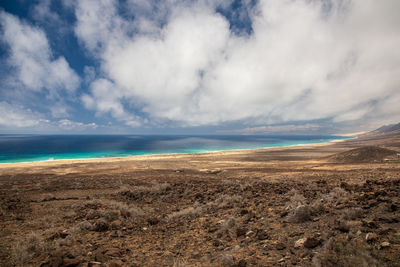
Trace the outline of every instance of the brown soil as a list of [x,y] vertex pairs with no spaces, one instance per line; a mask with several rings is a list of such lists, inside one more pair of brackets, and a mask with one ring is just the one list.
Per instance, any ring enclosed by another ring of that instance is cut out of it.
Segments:
[[400,161],[360,163],[329,162],[327,156],[368,145],[379,146],[400,152],[400,136],[380,136],[369,135],[353,140],[328,145],[190,155],[174,155],[114,160],[4,165],[0,168],[0,265],[6,266],[238,266],[400,266]]
[[398,152],[393,150],[379,147],[375,146],[367,146],[335,154],[331,156],[327,157],[328,160],[333,162],[348,163],[359,163],[378,162],[394,160],[400,159]]

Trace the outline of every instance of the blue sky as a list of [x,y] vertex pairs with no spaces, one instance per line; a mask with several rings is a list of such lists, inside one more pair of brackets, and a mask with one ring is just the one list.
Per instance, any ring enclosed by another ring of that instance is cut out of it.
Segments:
[[5,0],[0,2],[0,133],[117,133],[250,134],[291,133],[300,134],[338,133],[373,129],[385,124],[400,122],[400,51],[400,18],[398,14],[400,2],[396,0],[302,0],[290,1],[254,0],[120,0],[36,0]]

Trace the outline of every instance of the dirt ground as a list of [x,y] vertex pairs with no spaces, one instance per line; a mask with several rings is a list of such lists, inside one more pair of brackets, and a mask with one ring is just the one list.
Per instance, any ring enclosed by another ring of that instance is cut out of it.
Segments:
[[400,266],[400,158],[376,159],[361,163],[332,161],[331,155],[368,145],[384,147],[400,153],[400,134],[380,135],[375,134],[333,144],[272,149],[181,155],[149,156],[108,160],[65,161],[28,164],[3,164],[0,168],[0,266]]

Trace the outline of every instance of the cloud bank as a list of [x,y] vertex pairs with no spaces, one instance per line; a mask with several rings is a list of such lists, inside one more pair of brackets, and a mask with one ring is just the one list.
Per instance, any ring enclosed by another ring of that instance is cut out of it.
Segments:
[[77,19],[75,32],[86,51],[100,62],[101,77],[92,84],[90,93],[81,97],[86,107],[101,113],[109,112],[114,117],[132,124],[149,122],[172,123],[182,126],[214,125],[235,121],[256,125],[297,121],[329,119],[337,123],[352,121],[379,121],[379,124],[400,119],[400,112],[394,99],[400,99],[400,39],[400,2],[396,0],[375,1],[371,0],[281,1],[263,0],[257,1],[242,1],[252,31],[241,31],[219,10],[230,9],[230,1],[163,1],[162,7],[157,7],[158,1],[131,0],[126,3],[131,16],[118,14],[124,4],[111,0],[83,0],[76,3],[75,12]]

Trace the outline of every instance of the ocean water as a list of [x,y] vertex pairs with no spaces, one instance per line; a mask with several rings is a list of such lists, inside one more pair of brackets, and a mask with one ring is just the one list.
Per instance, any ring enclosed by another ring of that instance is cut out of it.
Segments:
[[345,139],[349,137],[327,136],[319,136],[269,135],[263,136],[245,135],[212,135],[208,136],[184,135],[0,135],[0,163],[29,162],[68,159],[100,158],[121,157],[140,155],[170,154],[175,153],[195,153],[230,150],[251,149],[321,143],[341,139]]

